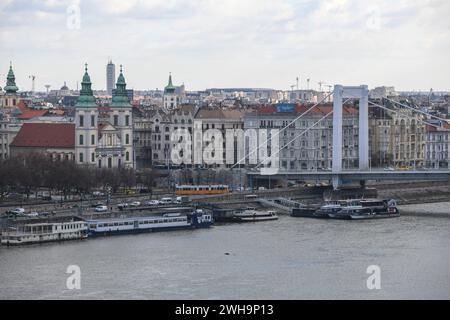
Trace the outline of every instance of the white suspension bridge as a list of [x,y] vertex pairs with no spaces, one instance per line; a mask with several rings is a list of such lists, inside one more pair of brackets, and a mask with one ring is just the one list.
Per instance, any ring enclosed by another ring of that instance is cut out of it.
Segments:
[[[275,155],[319,124],[328,117],[333,116],[332,168],[328,171],[282,171],[278,168],[263,167],[264,161],[258,163],[254,170],[246,173],[252,186],[255,180],[280,179],[311,181],[332,181],[334,189],[338,189],[343,183],[359,182],[363,185],[370,180],[396,180],[400,181],[415,180],[450,180],[450,169],[428,170],[424,171],[415,169],[406,171],[400,170],[394,170],[374,169],[370,167],[369,146],[369,105],[380,108],[390,113],[399,113],[394,109],[369,101],[369,91],[367,85],[357,86],[349,86],[335,85],[333,92],[327,95],[320,101],[282,128],[262,144],[252,150],[248,156],[267,146],[268,140],[278,138],[279,134],[285,130],[333,95],[333,110],[326,114],[312,125],[301,132],[283,146],[276,151]],[[343,100],[347,101],[352,99],[359,99],[359,123],[358,127],[359,133],[359,167],[354,169],[343,169],[342,163],[343,137],[342,129],[343,123]],[[425,112],[391,99],[385,98],[394,105],[423,115],[431,119],[443,121],[447,120]],[[437,126],[425,120],[419,119],[422,123],[432,126]],[[239,165],[247,158],[243,158],[232,167]]]

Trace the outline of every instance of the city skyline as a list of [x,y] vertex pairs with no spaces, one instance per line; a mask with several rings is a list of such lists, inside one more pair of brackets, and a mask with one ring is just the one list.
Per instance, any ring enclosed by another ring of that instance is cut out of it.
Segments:
[[36,90],[45,91],[44,85],[49,84],[56,90],[65,82],[73,90],[79,82],[85,61],[89,64],[94,90],[106,90],[105,67],[109,57],[117,64],[123,64],[127,74],[128,88],[138,90],[161,89],[165,86],[169,72],[173,74],[175,86],[185,83],[187,90],[199,90],[216,87],[254,87],[287,90],[300,78],[300,88],[306,88],[306,79],[310,77],[310,88],[319,89],[318,83],[354,85],[367,84],[371,88],[384,85],[393,86],[400,91],[429,90],[450,91],[449,69],[450,29],[447,17],[450,12],[450,4],[445,1],[404,1],[393,3],[386,1],[367,2],[346,0],[322,1],[229,1],[222,3],[207,0],[194,2],[180,1],[40,1],[27,2],[26,7],[21,0],[7,0],[0,3],[0,39],[4,49],[0,54],[0,77],[5,78],[12,60],[20,90],[31,91],[31,75],[36,75]]

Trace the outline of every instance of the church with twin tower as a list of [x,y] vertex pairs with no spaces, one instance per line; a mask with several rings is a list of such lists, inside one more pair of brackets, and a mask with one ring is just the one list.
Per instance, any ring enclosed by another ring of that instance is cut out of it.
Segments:
[[132,108],[127,95],[126,85],[121,66],[111,104],[108,110],[108,115],[107,120],[99,121],[99,109],[91,87],[92,86],[86,63],[85,68],[85,73],[82,80],[80,95],[75,106],[75,159],[77,164],[84,165],[95,166],[99,168],[134,168],[133,130],[132,117]]

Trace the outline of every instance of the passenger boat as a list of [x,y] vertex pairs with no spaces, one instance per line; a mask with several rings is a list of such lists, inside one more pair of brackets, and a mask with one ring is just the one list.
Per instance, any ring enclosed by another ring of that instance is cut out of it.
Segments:
[[272,211],[262,212],[255,210],[252,209],[248,210],[244,210],[243,212],[239,213],[235,213],[233,216],[233,221],[240,222],[253,222],[266,221],[277,220],[278,216],[275,211]]
[[188,229],[203,228],[211,226],[213,223],[212,215],[205,213],[201,210],[196,210],[191,213],[185,214],[166,214],[162,216],[149,216],[129,218],[113,218],[94,220],[87,220],[88,226],[88,232],[89,236],[101,236],[119,234],[141,233],[146,232],[160,231],[169,230]]
[[356,207],[350,207],[344,208],[336,214],[336,218],[357,220],[372,219],[393,218],[401,216],[397,207],[395,200],[389,199],[391,200],[361,200],[361,205]]
[[3,231],[1,235],[1,245],[9,246],[40,243],[58,241],[82,239],[87,238],[87,232],[88,228],[86,222],[76,217],[68,217],[52,222],[43,222],[43,221],[31,223],[27,223],[15,226]]
[[319,218],[337,218],[336,214],[340,212],[343,208],[359,206],[361,201],[356,199],[352,199],[350,200],[349,200],[327,201],[321,208],[314,213],[314,217]]

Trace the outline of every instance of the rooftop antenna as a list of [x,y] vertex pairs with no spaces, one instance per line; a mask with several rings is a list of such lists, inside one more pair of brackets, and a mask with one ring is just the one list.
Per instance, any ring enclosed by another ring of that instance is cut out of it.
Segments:
[[320,81],[318,82],[319,86],[319,91],[322,92],[322,85],[325,84],[323,81]]
[[32,91],[30,92],[34,93],[35,91],[35,80],[36,76],[34,75],[30,75],[29,78],[32,79]]

